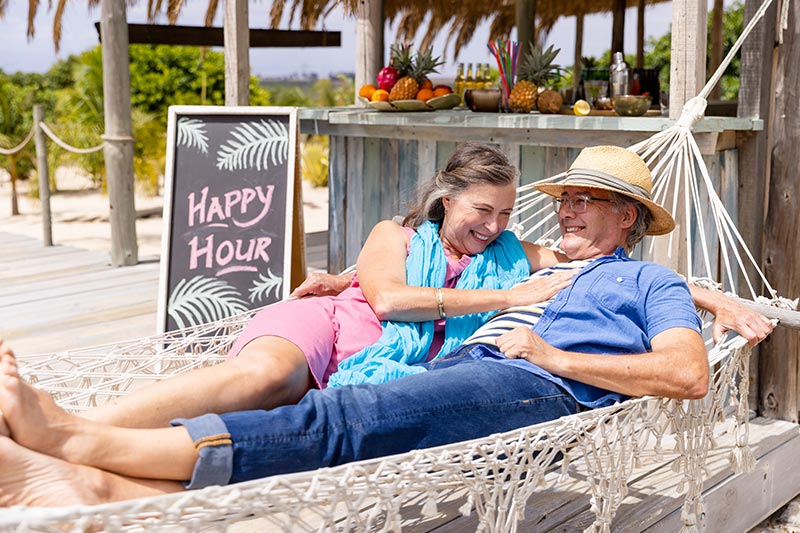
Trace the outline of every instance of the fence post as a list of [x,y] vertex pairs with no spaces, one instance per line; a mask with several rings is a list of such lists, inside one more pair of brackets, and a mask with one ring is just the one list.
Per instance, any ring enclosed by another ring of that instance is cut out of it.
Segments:
[[42,105],[33,105],[33,120],[35,147],[37,163],[37,172],[39,180],[39,196],[41,205],[43,234],[43,242],[45,246],[52,246],[52,226],[50,206],[49,171],[47,153],[46,136],[39,124],[44,121],[44,109]]

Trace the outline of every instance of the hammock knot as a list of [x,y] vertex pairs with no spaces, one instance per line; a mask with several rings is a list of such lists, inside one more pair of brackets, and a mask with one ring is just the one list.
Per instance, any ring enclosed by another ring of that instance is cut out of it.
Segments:
[[676,126],[681,127],[691,128],[704,117],[704,113],[708,102],[703,97],[697,96],[685,102],[680,116],[676,123]]

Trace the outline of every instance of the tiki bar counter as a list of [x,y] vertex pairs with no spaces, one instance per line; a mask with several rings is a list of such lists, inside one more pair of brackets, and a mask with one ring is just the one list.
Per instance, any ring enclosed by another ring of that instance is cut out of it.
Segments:
[[[328,135],[330,140],[329,183],[330,193],[328,270],[335,273],[356,262],[357,255],[370,230],[376,222],[404,213],[413,196],[418,178],[432,176],[446,161],[459,141],[481,141],[500,144],[520,170],[520,186],[565,171],[582,147],[598,144],[611,144],[628,147],[674,124],[674,120],[659,115],[639,117],[483,113],[460,109],[425,112],[385,112],[361,108],[305,108],[300,110],[300,129],[303,134]],[[737,143],[740,135],[763,129],[763,120],[748,118],[706,117],[694,125],[695,137],[723,200],[735,200],[738,172]]]

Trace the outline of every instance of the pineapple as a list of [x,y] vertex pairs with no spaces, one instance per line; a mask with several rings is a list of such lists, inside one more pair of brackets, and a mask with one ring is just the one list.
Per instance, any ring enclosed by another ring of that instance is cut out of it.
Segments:
[[402,76],[393,87],[389,95],[389,101],[415,99],[420,86],[430,73],[437,72],[436,67],[442,64],[439,57],[433,57],[432,51],[430,47],[424,51],[418,51],[412,60],[410,45],[402,45],[392,48],[394,62]]
[[546,51],[542,52],[542,50],[531,43],[530,51],[519,66],[517,81],[512,90],[509,97],[509,107],[514,112],[529,113],[537,104],[539,86],[543,86],[561,70],[560,65],[554,65],[553,61],[560,51],[560,49],[553,50],[553,45],[550,45]]

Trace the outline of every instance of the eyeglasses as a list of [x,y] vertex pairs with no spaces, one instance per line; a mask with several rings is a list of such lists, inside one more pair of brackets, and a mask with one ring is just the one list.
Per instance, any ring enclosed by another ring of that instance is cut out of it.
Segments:
[[565,204],[569,204],[569,209],[576,213],[581,213],[585,212],[589,203],[593,201],[611,202],[613,200],[593,197],[582,195],[572,197],[552,198],[553,207],[556,213],[559,213],[561,209]]

